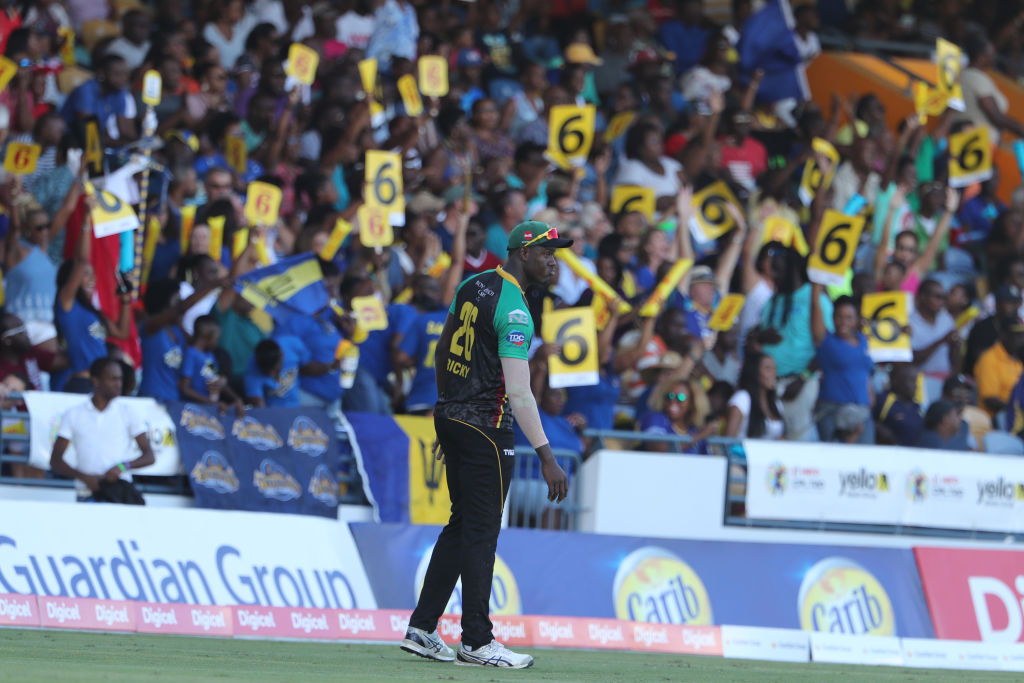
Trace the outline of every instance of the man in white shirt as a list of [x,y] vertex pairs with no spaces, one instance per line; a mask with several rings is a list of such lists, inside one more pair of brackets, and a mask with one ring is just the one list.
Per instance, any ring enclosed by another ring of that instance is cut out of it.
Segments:
[[[94,392],[85,402],[70,409],[63,415],[51,455],[50,467],[56,473],[75,479],[81,501],[107,501],[105,490],[119,480],[132,483],[131,470],[154,464],[155,458],[148,438],[146,424],[123,402],[116,400],[122,392],[122,369],[119,360],[107,357],[94,361],[90,368],[90,377],[94,386]],[[75,444],[76,466],[71,466],[63,457],[70,442]],[[134,438],[142,454],[136,459],[130,459],[131,443]]]
[[110,43],[106,50],[107,53],[115,54],[124,58],[131,71],[141,66],[151,46],[150,40],[151,26],[148,16],[142,10],[129,10],[122,18],[122,35]]

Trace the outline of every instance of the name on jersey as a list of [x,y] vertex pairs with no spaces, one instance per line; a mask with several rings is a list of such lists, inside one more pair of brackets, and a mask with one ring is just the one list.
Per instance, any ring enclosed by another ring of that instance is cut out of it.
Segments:
[[447,369],[448,373],[456,375],[464,379],[468,377],[469,370],[469,366],[453,359],[449,359],[447,363]]
[[479,290],[477,294],[477,300],[479,300],[486,296],[495,296],[495,292],[484,284],[482,281],[476,279],[475,283]]
[[517,331],[512,331],[507,334],[506,340],[512,344],[517,346],[521,346],[525,344],[526,340],[526,336],[524,333]]

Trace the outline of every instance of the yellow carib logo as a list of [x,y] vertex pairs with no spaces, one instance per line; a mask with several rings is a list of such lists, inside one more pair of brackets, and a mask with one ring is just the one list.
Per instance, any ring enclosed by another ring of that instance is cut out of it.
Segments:
[[[496,552],[489,602],[489,610],[491,614],[504,615],[517,615],[522,613],[522,607],[519,589],[514,575],[502,558]],[[434,548],[429,548],[421,558],[417,568],[415,581],[417,602],[422,589],[427,568]],[[462,602],[462,585],[460,577],[445,609],[445,614],[459,614],[463,613]]]
[[643,622],[700,625],[713,625],[712,607],[705,586],[696,572],[685,562],[674,554],[664,549],[652,546],[646,546],[631,553],[620,564],[615,577],[613,591],[616,618]]
[[818,562],[805,575],[800,589],[798,601],[801,628],[805,630],[851,635],[896,636],[895,615],[889,596],[876,577],[857,563],[843,557],[829,557]]

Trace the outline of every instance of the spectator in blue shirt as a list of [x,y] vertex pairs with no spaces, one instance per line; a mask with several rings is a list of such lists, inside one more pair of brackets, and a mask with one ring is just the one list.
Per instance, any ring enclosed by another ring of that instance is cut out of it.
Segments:
[[413,279],[413,304],[420,312],[412,320],[402,334],[394,355],[395,369],[415,368],[415,374],[405,404],[406,412],[418,415],[431,415],[437,399],[436,379],[434,360],[436,345],[442,331],[448,313],[441,300],[442,291],[440,283],[430,275],[422,274]]
[[922,448],[928,448],[952,451],[969,451],[969,432],[966,423],[961,419],[956,405],[952,401],[941,399],[932,404],[928,409],[924,419],[924,427],[916,445]]
[[979,253],[987,240],[996,218],[1009,208],[995,195],[999,182],[998,169],[993,165],[993,174],[991,178],[981,184],[981,192],[962,204],[958,216],[961,228],[955,232],[956,245],[970,250]]
[[[69,380],[62,386],[55,386],[54,389],[78,393],[89,393],[93,390],[88,371],[94,361],[107,356],[106,340],[108,336],[117,339],[125,339],[129,336],[132,317],[130,292],[120,291],[121,309],[118,321],[111,321],[93,305],[92,300],[96,290],[96,277],[90,258],[93,227],[91,219],[82,222],[82,233],[77,243],[75,257],[64,262],[58,270],[56,280],[58,293],[54,308],[54,320],[59,336],[64,342],[69,360]],[[93,197],[85,200],[90,208],[96,203]]]
[[135,120],[138,114],[134,99],[128,89],[130,82],[130,70],[124,58],[113,54],[105,54],[96,64],[97,75],[70,92],[60,112],[69,126],[76,126],[82,120],[93,116],[97,117],[102,145],[120,147],[133,141],[138,137]]
[[[709,410],[707,397],[698,382],[676,378],[659,384],[649,402],[653,410],[647,414],[640,424],[640,431],[646,434],[689,437],[689,442],[685,444],[675,444],[665,441],[650,441],[645,443],[645,450],[660,452],[680,452],[694,454],[707,454],[707,446],[704,439],[711,434],[712,430],[706,423]],[[717,422],[712,424],[712,428],[717,428]]]
[[207,295],[217,284],[212,283],[196,291],[182,303],[179,293],[179,286],[176,280],[166,279],[149,283],[144,298],[144,306],[147,317],[140,330],[140,341],[142,352],[142,378],[138,394],[162,401],[179,401],[178,381],[187,338],[180,325],[183,312]]
[[704,18],[701,0],[683,0],[678,2],[675,17],[661,24],[658,31],[658,38],[662,45],[675,55],[675,72],[680,75],[698,63],[704,54],[707,41],[711,33]]
[[898,364],[893,366],[890,375],[890,390],[876,402],[874,413],[875,425],[878,437],[878,443],[911,446],[916,445],[923,427],[923,418],[920,407],[915,400],[917,389],[917,368],[911,364]]
[[[826,329],[821,303],[822,285],[813,284],[811,290],[811,326],[814,342],[817,347],[817,361],[822,374],[816,415],[819,437],[822,442],[832,441],[836,428],[836,414],[845,405],[859,405],[867,409],[871,402],[870,382],[874,366],[868,353],[867,340],[859,330],[861,318],[856,302],[850,296],[841,296],[833,304],[833,318],[834,334]],[[859,443],[874,444],[874,432],[869,423],[860,433]]]
[[287,335],[278,335],[270,339],[263,340],[257,344],[244,376],[244,384],[246,401],[255,407],[296,407],[300,405],[298,381],[300,368],[311,360],[311,354],[300,339]]
[[220,373],[214,354],[220,337],[220,323],[213,315],[203,315],[196,320],[194,329],[195,333],[192,344],[186,347],[183,355],[178,387],[181,400],[210,405],[233,404],[239,412],[245,411],[241,401],[229,387],[226,377]]

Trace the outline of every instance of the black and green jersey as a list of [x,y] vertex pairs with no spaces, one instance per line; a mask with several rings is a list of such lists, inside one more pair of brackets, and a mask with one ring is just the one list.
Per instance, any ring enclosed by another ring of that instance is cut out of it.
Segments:
[[501,358],[527,359],[534,332],[534,324],[520,286],[516,279],[500,268],[479,274],[463,281],[448,312],[457,319],[458,326],[451,339],[446,359],[436,371],[446,373],[444,396],[440,396],[435,411],[438,416],[462,421],[475,426],[512,430],[512,418],[508,408]]

